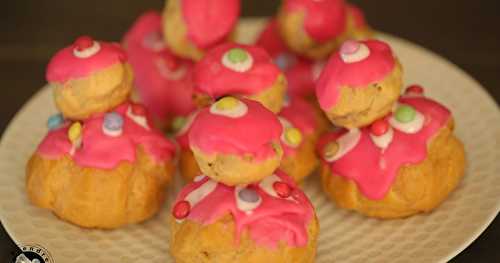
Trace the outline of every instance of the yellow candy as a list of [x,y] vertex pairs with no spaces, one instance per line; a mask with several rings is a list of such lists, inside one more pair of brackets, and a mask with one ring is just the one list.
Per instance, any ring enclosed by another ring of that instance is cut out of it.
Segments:
[[330,159],[334,157],[338,151],[339,150],[339,146],[337,142],[334,141],[329,143],[324,147],[324,155],[325,159]]
[[285,132],[285,138],[288,143],[295,146],[299,145],[302,141],[302,133],[296,128],[287,128]]
[[216,108],[223,111],[226,110],[230,110],[236,108],[240,102],[239,100],[233,97],[225,97],[216,102]]
[[68,137],[72,143],[75,143],[81,136],[82,130],[82,126],[80,122],[74,122],[70,127],[68,131]]

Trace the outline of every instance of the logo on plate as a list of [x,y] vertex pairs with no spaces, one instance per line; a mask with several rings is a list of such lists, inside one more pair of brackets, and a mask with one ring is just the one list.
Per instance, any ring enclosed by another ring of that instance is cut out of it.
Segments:
[[49,252],[43,247],[39,245],[35,244],[31,244],[27,245],[21,245],[20,248],[22,252],[22,253],[16,256],[13,262],[18,263],[54,263],[54,262]]

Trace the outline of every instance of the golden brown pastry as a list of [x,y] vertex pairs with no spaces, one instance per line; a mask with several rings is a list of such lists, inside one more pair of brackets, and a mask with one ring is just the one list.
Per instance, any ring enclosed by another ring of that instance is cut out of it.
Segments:
[[[464,174],[465,162],[465,154],[463,145],[453,134],[453,120],[448,109],[441,105],[414,92],[410,92],[401,98],[395,112],[383,119],[374,122],[370,127],[334,132],[323,138],[319,148],[323,157],[323,163],[321,174],[324,191],[341,207],[354,210],[368,216],[387,219],[405,217],[432,210],[442,203],[457,186]],[[409,89],[415,90],[421,93],[421,89]]]

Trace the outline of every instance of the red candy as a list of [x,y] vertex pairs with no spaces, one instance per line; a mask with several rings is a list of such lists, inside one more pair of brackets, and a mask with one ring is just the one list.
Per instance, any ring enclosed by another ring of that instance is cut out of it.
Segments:
[[422,86],[415,84],[416,85],[412,85],[407,88],[405,92],[407,95],[408,93],[423,94],[424,92],[424,90]]
[[370,128],[371,133],[375,135],[376,136],[380,136],[384,134],[388,131],[389,127],[389,123],[384,119],[380,119],[372,123],[372,124]]
[[89,36],[81,36],[77,38],[74,44],[75,45],[77,50],[80,51],[82,51],[93,46],[94,40]]
[[284,198],[288,198],[291,194],[292,190],[290,186],[286,183],[282,182],[277,181],[279,182],[275,182],[273,185],[274,190],[275,190],[279,197]]
[[189,214],[191,209],[191,206],[189,202],[184,200],[177,202],[174,207],[172,212],[173,216],[177,219],[182,219],[186,218]]
[[132,107],[132,113],[135,115],[141,116],[145,116],[146,115],[146,111],[145,107],[139,104],[133,104]]

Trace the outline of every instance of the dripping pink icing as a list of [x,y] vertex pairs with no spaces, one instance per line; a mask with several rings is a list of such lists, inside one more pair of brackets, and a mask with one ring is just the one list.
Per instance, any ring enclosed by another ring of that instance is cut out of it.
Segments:
[[[82,144],[80,148],[76,150],[74,155],[71,157],[75,163],[83,167],[88,167],[104,169],[112,169],[118,165],[123,161],[130,162],[134,162],[136,158],[136,151],[139,145],[155,160],[159,162],[172,159],[175,152],[175,147],[173,143],[168,140],[158,131],[146,129],[135,122],[127,116],[127,111],[131,105],[130,103],[124,103],[113,110],[122,116],[124,121],[122,135],[115,137],[111,137],[105,134],[102,129],[104,114],[97,114],[82,122],[83,127],[82,132]],[[65,155],[69,155],[72,147],[67,135],[69,124],[55,130],[49,131],[47,135],[38,147],[37,152],[45,158],[52,159],[57,159]]]
[[[252,238],[258,245],[275,248],[279,245],[280,241],[284,241],[290,246],[299,247],[307,245],[309,239],[307,229],[309,224],[314,216],[314,212],[311,204],[306,196],[287,175],[278,170],[276,174],[282,182],[287,183],[292,189],[292,200],[272,196],[268,194],[257,184],[253,184],[247,187],[254,189],[259,194],[262,199],[262,203],[249,214],[238,209],[235,199],[235,188],[218,183],[215,189],[199,202],[192,207],[190,213],[186,219],[205,225],[213,224],[219,219],[228,214],[232,215],[235,223],[235,243],[239,244],[240,238],[243,231],[247,230]],[[201,180],[190,184],[183,188],[177,197],[176,202],[184,200],[188,194],[194,191],[211,179],[206,177]]]
[[339,52],[337,52],[331,56],[326,66],[318,79],[316,87],[316,94],[322,109],[328,110],[336,104],[340,93],[340,87],[346,85],[355,88],[360,88],[367,85],[381,80],[391,73],[395,66],[395,58],[389,45],[381,41],[375,40],[369,40],[360,42],[368,47],[370,53],[368,57],[361,61],[353,63],[344,63]]
[[363,12],[360,8],[354,5],[350,4],[348,4],[347,7],[347,12],[351,15],[354,20],[354,27],[358,29],[361,28],[363,28],[367,26],[366,20]]
[[[124,40],[129,61],[134,71],[135,81],[141,100],[155,118],[164,119],[170,116],[187,115],[196,108],[192,99],[194,82],[192,76],[193,63],[189,61],[177,58],[164,46],[162,39],[162,26],[161,17],[159,13],[155,11],[149,11],[140,16],[131,28],[125,35]],[[173,77],[176,72],[185,72],[179,77]]]
[[206,49],[222,41],[227,37],[234,27],[239,16],[240,10],[240,0],[181,0],[183,17],[187,27],[188,35],[189,39],[195,43],[199,48]]
[[[425,123],[422,129],[418,132],[414,134],[408,134],[395,129],[392,142],[384,151],[379,148],[375,145],[370,137],[370,127],[361,128],[361,137],[358,143],[352,150],[336,161],[328,163],[333,173],[345,177],[354,181],[362,193],[369,199],[378,200],[383,199],[394,181],[398,171],[401,166],[409,164],[417,164],[423,161],[427,156],[427,148],[429,143],[435,136],[451,119],[451,114],[449,110],[442,105],[432,100],[422,97],[414,97],[412,98],[401,98],[398,102],[410,105],[425,116]],[[321,150],[324,145],[330,141],[335,140],[346,132],[344,129],[330,134],[320,140],[319,147]],[[385,169],[381,168],[381,163],[385,163]]]
[[[265,50],[259,47],[231,43],[227,43],[219,46],[208,52],[203,59],[196,64],[195,69],[195,81],[196,83],[195,90],[208,95],[214,98],[232,94],[251,95],[255,94],[273,85],[280,73],[279,69],[272,61],[270,57]],[[241,48],[246,50],[253,57],[253,65],[247,72],[236,72],[224,66],[221,61],[225,53],[233,48]]]
[[212,114],[209,108],[205,108],[198,113],[191,126],[188,137],[191,147],[195,147],[209,154],[217,153],[242,155],[251,154],[258,160],[263,160],[276,155],[271,142],[279,142],[282,130],[282,127],[278,119],[273,113],[257,102],[245,99],[240,100],[247,105],[248,109],[247,113],[243,116],[235,118]]
[[115,43],[99,42],[100,46],[100,50],[93,56],[86,58],[78,58],[73,53],[76,45],[73,44],[57,52],[51,59],[47,67],[46,76],[47,81],[51,83],[63,83],[72,79],[84,78],[98,71],[106,68],[118,63],[125,63],[127,60],[127,56],[119,44]]
[[323,43],[329,41],[343,33],[346,29],[346,10],[344,0],[324,0],[320,1],[314,0],[285,0],[285,10],[289,12],[294,12],[301,11],[305,12],[304,27],[309,36],[319,43]]

